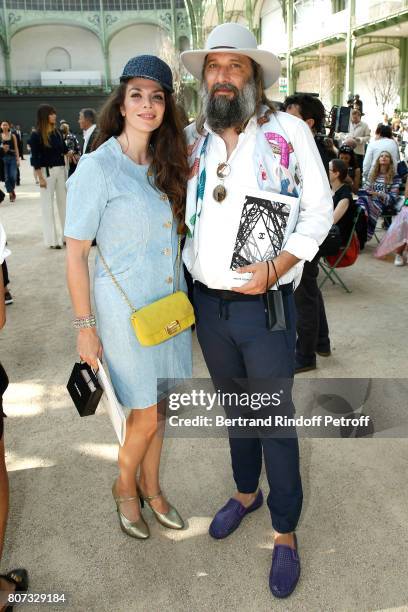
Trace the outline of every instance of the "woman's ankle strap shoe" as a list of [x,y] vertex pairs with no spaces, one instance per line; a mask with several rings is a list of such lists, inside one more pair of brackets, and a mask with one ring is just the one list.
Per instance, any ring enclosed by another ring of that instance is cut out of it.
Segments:
[[151,501],[156,499],[163,495],[162,491],[160,489],[157,494],[149,496],[145,496],[142,492],[142,496],[144,500],[148,504],[154,515],[157,521],[162,525],[167,528],[174,529],[184,529],[184,522],[177,510],[168,502],[169,508],[168,513],[161,513],[152,506]]
[[112,493],[115,501],[119,518],[120,526],[123,532],[132,537],[139,539],[145,539],[149,538],[150,534],[149,528],[142,516],[136,521],[130,521],[120,510],[120,505],[125,502],[129,501],[138,500],[140,496],[136,496],[125,498],[116,496],[115,487],[116,482],[114,482],[112,489]]

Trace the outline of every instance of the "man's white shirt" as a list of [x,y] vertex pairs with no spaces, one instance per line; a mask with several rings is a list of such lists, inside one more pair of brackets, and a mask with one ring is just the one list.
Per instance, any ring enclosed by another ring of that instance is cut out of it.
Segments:
[[85,153],[87,145],[92,134],[96,128],[96,124],[94,124],[90,126],[90,127],[83,131],[84,142],[83,145],[82,153]]
[[[246,190],[259,190],[253,161],[257,129],[257,120],[254,116],[248,123],[244,132],[239,135],[237,146],[227,161],[226,143],[205,124],[209,137],[205,159],[206,183],[200,219],[198,254],[190,271],[194,279],[214,289],[230,289],[233,285],[230,266]],[[310,129],[303,121],[286,113],[278,112],[278,118],[294,148],[301,174],[303,183],[299,215],[296,226],[284,245],[284,249],[302,260],[312,261],[333,222],[333,205],[328,179]],[[220,203],[213,199],[213,188],[222,182],[217,176],[217,166],[226,160],[232,170],[224,182],[228,196]],[[280,279],[281,284],[293,282],[297,285],[300,281],[304,261],[300,261]]]
[[[191,272],[194,279],[212,288],[229,288],[231,277],[230,265],[242,208],[239,204],[242,200],[242,190],[246,187],[253,189],[259,189],[253,169],[252,159],[254,150],[257,125],[255,116],[248,123],[246,130],[239,135],[237,145],[228,160],[225,142],[220,136],[211,131],[207,123],[204,127],[210,133],[205,160],[206,180],[205,190],[200,218],[200,235],[198,256]],[[226,161],[230,165],[231,171],[228,177],[222,182],[217,176],[217,168],[220,163]],[[221,202],[215,201],[212,194],[215,187],[223,182],[227,193],[226,198]]]
[[359,155],[364,155],[365,151],[365,145],[369,142],[370,138],[370,130],[369,126],[365,123],[361,121],[357,124],[350,121],[348,134],[340,133],[341,142],[343,142],[350,138],[355,139],[357,143],[354,152]]

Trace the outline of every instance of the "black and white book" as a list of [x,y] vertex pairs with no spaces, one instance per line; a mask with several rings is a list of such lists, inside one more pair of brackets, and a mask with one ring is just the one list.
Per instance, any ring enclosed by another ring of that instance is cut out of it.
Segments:
[[[281,252],[289,227],[293,225],[294,216],[298,216],[298,198],[283,195],[271,192],[261,191],[246,191],[244,197],[244,201],[242,209],[230,266],[231,270],[251,264],[273,259]],[[234,274],[234,280],[242,284],[251,278],[251,274],[244,274],[240,275]]]

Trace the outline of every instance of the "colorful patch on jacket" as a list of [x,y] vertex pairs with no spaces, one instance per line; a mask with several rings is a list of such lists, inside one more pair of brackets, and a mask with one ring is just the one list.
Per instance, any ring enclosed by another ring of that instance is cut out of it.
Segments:
[[289,168],[289,159],[290,155],[293,151],[293,147],[291,143],[287,141],[284,137],[279,134],[272,132],[264,132],[266,138],[268,142],[271,146],[273,153],[280,156],[280,164],[286,168]]

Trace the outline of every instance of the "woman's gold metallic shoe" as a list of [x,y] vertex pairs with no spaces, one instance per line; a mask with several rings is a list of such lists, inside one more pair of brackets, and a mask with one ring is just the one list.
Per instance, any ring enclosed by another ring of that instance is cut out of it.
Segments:
[[115,491],[115,487],[116,481],[115,481],[112,488],[112,492],[117,508],[119,519],[121,529],[128,535],[135,538],[141,539],[145,539],[149,538],[150,534],[149,528],[141,515],[138,521],[134,522],[131,521],[124,516],[120,510],[120,504],[129,501],[135,500],[139,500],[139,496],[125,498],[117,497]]
[[162,492],[160,491],[155,495],[150,496],[146,496],[141,492],[140,487],[138,487],[144,501],[146,501],[153,513],[158,522],[165,527],[172,529],[183,529],[184,525],[184,521],[183,520],[176,509],[171,505],[167,502],[169,506],[169,511],[166,513],[161,513],[152,506],[151,501],[158,498],[158,497],[162,496]]

